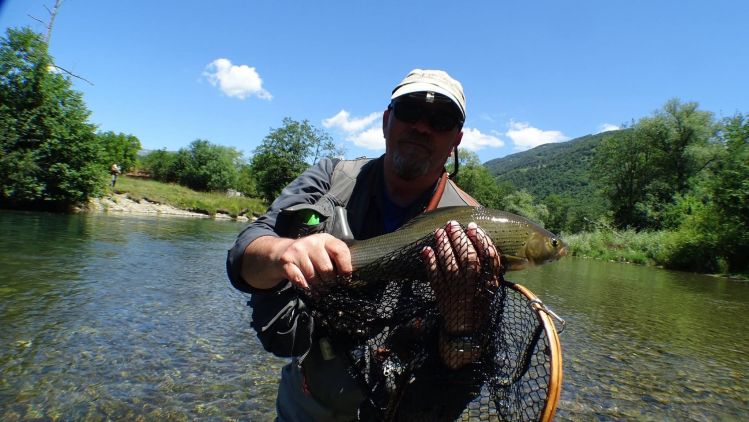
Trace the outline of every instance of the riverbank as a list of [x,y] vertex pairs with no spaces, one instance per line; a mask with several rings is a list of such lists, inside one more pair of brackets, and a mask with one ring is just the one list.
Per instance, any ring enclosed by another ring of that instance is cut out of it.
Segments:
[[728,278],[740,281],[749,281],[749,273],[730,271],[723,259],[703,250],[694,250],[692,238],[679,232],[669,231],[647,231],[637,232],[633,230],[617,230],[609,228],[602,228],[592,232],[582,232],[563,237],[569,246],[571,256],[596,259],[605,261],[634,264],[703,274],[718,277]]
[[256,198],[250,198],[236,195],[232,196],[219,192],[200,192],[172,183],[164,183],[138,177],[123,176],[119,178],[115,188],[107,190],[101,198],[92,198],[82,211],[123,213],[146,215],[170,216],[245,221],[250,220],[259,215],[266,209],[266,204]]
[[95,212],[118,213],[125,213],[141,215],[175,216],[179,217],[212,218],[219,220],[229,220],[246,221],[250,219],[245,215],[232,216],[226,213],[217,212],[213,215],[178,208],[171,205],[152,201],[144,198],[136,199],[131,198],[128,193],[112,193],[100,198],[94,198],[89,201],[87,211]]

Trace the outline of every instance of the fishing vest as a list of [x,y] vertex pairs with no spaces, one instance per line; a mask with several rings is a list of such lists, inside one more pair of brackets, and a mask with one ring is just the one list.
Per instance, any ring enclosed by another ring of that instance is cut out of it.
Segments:
[[[354,198],[355,203],[351,203],[353,193],[358,177],[365,166],[378,164],[370,158],[361,158],[353,160],[342,160],[334,161],[334,169],[331,175],[330,188],[315,204],[299,204],[282,210],[278,217],[277,228],[281,227],[280,234],[287,237],[299,237],[315,233],[328,233],[341,240],[350,240],[354,239],[349,221],[349,210],[361,210],[368,206],[366,195],[360,195]],[[430,211],[436,208],[451,206],[480,205],[477,201],[458,187],[450,178],[446,170],[440,178],[431,198],[426,206],[425,211]],[[365,181],[370,189],[374,184],[372,180]],[[355,221],[357,226],[365,223],[360,221]],[[374,169],[370,169],[370,179]]]
[[[298,298],[289,282],[271,297],[252,295],[253,321],[263,313],[262,317],[267,323],[253,324],[265,349],[279,356],[293,356],[295,361],[284,367],[279,387],[277,408],[279,419],[340,421],[355,419],[357,409],[365,398],[358,383],[348,372],[348,359],[343,356],[344,351],[336,349],[333,341],[314,331],[314,322],[304,302]],[[277,219],[276,229],[282,237],[299,237],[315,233],[328,233],[342,240],[354,239],[350,223],[352,219],[355,227],[367,223],[355,213],[370,205],[368,195],[352,195],[358,180],[366,166],[379,165],[375,160],[361,158],[354,160],[340,160],[334,163],[329,190],[313,204],[298,204],[282,210]],[[476,201],[450,181],[444,171],[425,210],[456,205],[479,205]],[[363,176],[371,178],[362,182],[364,188],[374,188],[376,169],[368,168]]]

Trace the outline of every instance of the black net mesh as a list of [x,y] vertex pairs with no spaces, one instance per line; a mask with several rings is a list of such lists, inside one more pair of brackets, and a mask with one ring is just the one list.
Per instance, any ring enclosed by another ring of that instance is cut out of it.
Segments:
[[[352,276],[313,290],[306,299],[316,322],[316,334],[326,336],[337,351],[342,351],[349,359],[351,372],[368,396],[360,409],[360,420],[539,420],[547,403],[551,369],[550,341],[528,299],[501,276],[502,271],[489,248],[460,243],[457,247],[438,241],[431,234],[354,271]],[[481,258],[480,266],[475,259],[435,262],[426,246],[437,252],[442,248],[452,248],[456,257],[473,254]],[[463,266],[472,276],[466,281],[450,277],[453,266]],[[444,277],[431,278],[425,268],[431,263]]]

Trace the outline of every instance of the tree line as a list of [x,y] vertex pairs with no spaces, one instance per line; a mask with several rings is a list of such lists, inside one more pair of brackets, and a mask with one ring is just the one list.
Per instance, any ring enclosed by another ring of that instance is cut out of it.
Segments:
[[591,177],[598,185],[609,206],[606,217],[615,228],[629,228],[639,231],[667,231],[671,233],[676,244],[671,259],[675,267],[713,271],[723,268],[734,271],[746,270],[749,263],[749,147],[749,119],[741,113],[717,121],[711,112],[700,110],[696,102],[683,103],[673,98],[651,116],[643,118],[630,126],[605,138],[597,150]]
[[[581,189],[578,196],[551,194],[538,198],[506,181],[499,181],[475,160],[469,158],[457,178],[461,186],[485,205],[517,212],[540,222],[554,232],[570,234],[585,231],[629,230],[642,233],[661,233],[661,243],[657,262],[671,268],[708,272],[747,271],[749,261],[749,117],[741,113],[718,119],[711,112],[700,110],[697,103],[671,99],[650,116],[644,117],[619,130],[603,134],[593,148],[565,158],[581,161],[591,155],[590,166],[580,165],[568,173],[579,176],[581,182],[592,187]],[[552,191],[559,178],[544,163],[535,167],[522,169],[533,174],[532,180],[546,186],[535,191]],[[568,161],[565,166],[576,166]]]
[[306,169],[309,165],[326,156],[338,156],[342,153],[327,133],[314,127],[306,120],[299,122],[289,118],[284,118],[282,127],[271,130],[249,160],[245,160],[242,154],[234,148],[213,144],[206,140],[199,139],[192,142],[187,148],[183,148],[176,152],[161,150],[151,152],[141,158],[138,168],[157,180],[176,183],[201,191],[225,191],[231,189],[247,196],[259,197],[270,203],[279,194],[282,189]]
[[[593,184],[597,197],[583,200],[551,194],[539,199],[509,183],[496,180],[473,152],[461,151],[457,183],[484,205],[521,214],[557,232],[574,233],[594,227],[670,232],[673,243],[669,260],[680,268],[746,270],[749,252],[749,118],[741,113],[718,120],[709,112],[699,109],[698,104],[672,99],[652,115],[627,125],[624,129],[605,134],[594,150],[589,174],[581,176]],[[54,70],[42,35],[26,29],[10,29],[0,43],[0,198],[3,206],[35,208],[69,207],[105,192],[108,167],[117,162],[124,171],[132,170],[166,182],[178,183],[200,191],[236,191],[271,202],[289,182],[322,157],[344,155],[330,136],[305,120],[300,122],[285,117],[280,128],[272,129],[247,160],[240,151],[199,138],[178,151],[157,150],[141,156],[141,143],[134,135],[99,131],[87,121],[90,115],[80,93],[73,90],[68,77]],[[554,176],[541,174],[538,178],[550,180]]]
[[84,203],[90,198],[100,196],[106,191],[108,170],[116,163],[123,172],[135,171],[161,181],[178,183],[199,191],[225,191],[229,189],[270,201],[311,162],[325,156],[342,154],[328,134],[314,127],[307,121],[298,122],[289,118],[284,119],[282,127],[271,131],[248,161],[234,148],[213,144],[207,140],[197,139],[187,147],[175,152],[160,150],[141,155],[141,145],[138,138],[131,134],[98,131],[88,120],[90,114],[80,93],[74,90],[68,76],[56,71],[44,36],[27,28],[16,29],[10,28],[0,42],[0,201],[0,206],[7,208],[64,209]]

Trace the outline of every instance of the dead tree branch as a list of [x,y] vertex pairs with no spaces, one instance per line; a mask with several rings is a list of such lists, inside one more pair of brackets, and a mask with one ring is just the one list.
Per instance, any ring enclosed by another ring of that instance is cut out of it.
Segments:
[[90,81],[85,78],[73,73],[70,71],[56,64],[53,64],[54,67],[59,70],[67,74],[72,77],[74,77],[83,81],[93,86],[95,85]]

